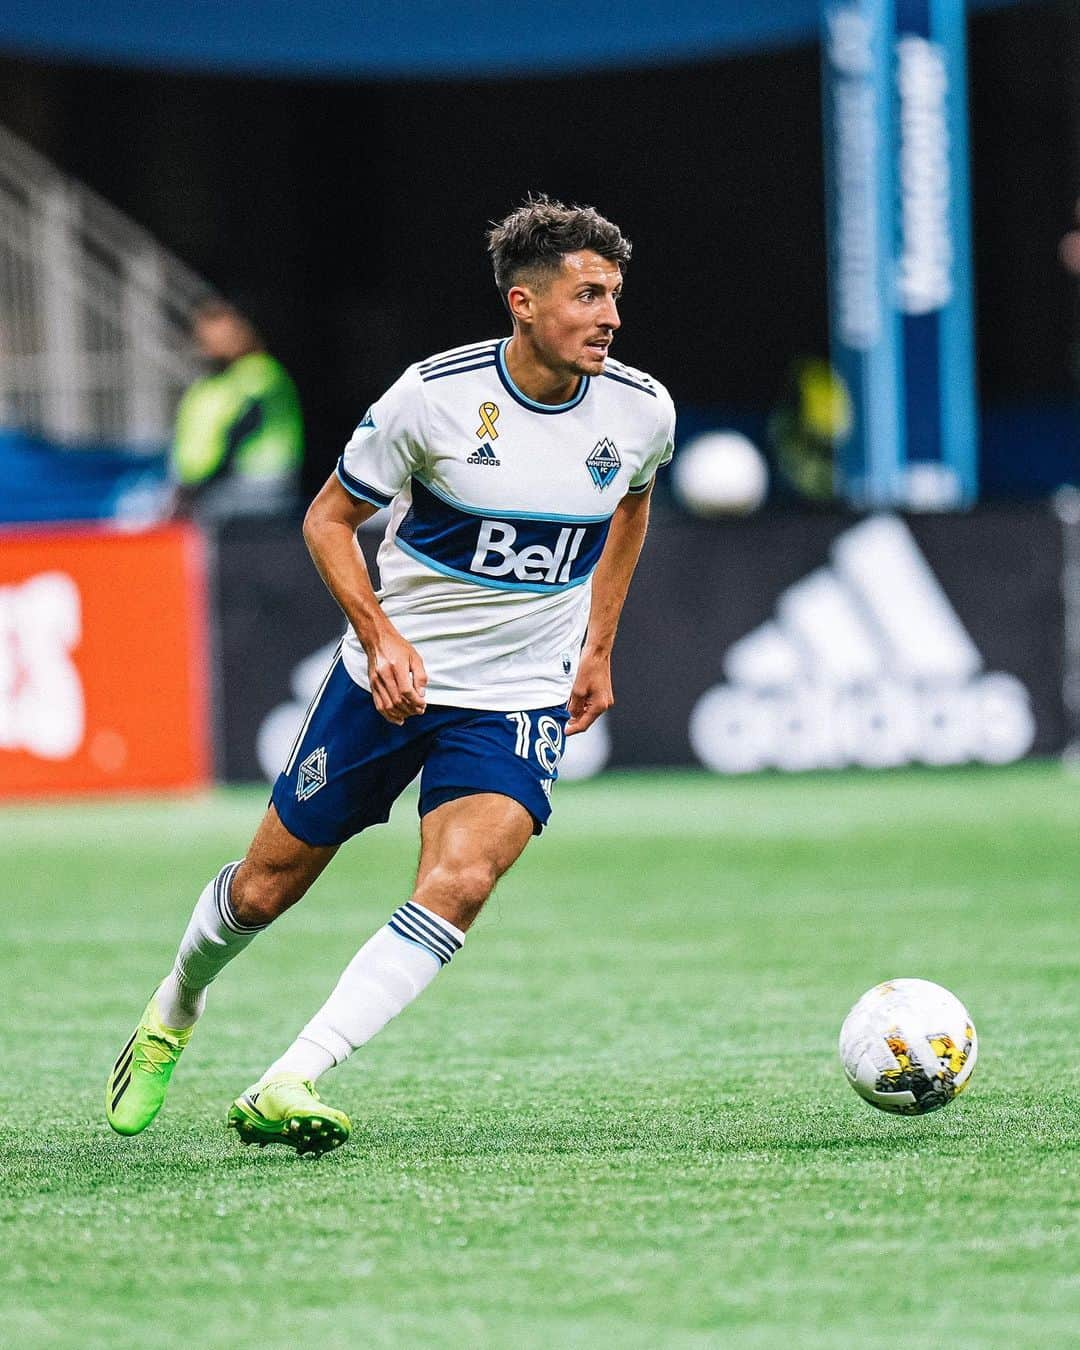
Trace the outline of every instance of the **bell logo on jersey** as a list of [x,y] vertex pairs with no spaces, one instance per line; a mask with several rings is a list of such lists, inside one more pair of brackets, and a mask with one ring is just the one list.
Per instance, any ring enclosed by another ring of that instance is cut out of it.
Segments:
[[511,574],[521,582],[542,582],[553,585],[568,583],[572,565],[579,552],[586,533],[584,528],[561,527],[553,548],[533,543],[516,552],[514,547],[517,537],[517,529],[508,522],[484,519],[480,528],[476,547],[469,569],[474,573],[494,577],[503,577]]
[[621,467],[621,459],[615,444],[605,437],[594,446],[585,462],[593,482],[598,491],[602,491],[612,483]]
[[496,589],[545,591],[583,584],[599,560],[610,524],[610,516],[545,518],[508,511],[509,520],[486,514],[496,508],[477,509],[454,502],[416,477],[411,480],[412,503],[394,535],[397,546],[440,573]]

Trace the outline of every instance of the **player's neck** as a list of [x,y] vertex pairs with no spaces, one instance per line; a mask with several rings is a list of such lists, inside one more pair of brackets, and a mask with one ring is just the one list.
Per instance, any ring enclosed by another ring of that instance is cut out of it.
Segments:
[[557,405],[571,401],[578,391],[581,375],[554,370],[542,361],[538,354],[516,331],[504,351],[504,359],[506,370],[517,389],[528,398],[541,403]]

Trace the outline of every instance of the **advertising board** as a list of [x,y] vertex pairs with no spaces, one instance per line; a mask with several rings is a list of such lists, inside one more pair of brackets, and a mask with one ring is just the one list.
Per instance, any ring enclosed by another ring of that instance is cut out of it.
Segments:
[[[725,523],[656,518],[620,626],[614,664],[617,705],[593,731],[568,742],[563,775],[585,777],[607,766],[698,765],[723,773],[1002,762],[1060,751],[1068,737],[1061,695],[1062,626],[1060,526],[1046,507],[1012,508],[943,515],[776,514]],[[218,595],[224,676],[224,777],[235,780],[274,776],[342,632],[343,620],[310,563],[295,525],[284,531],[232,532],[220,541]],[[377,539],[362,533],[362,545],[371,566]]]
[[96,528],[14,531],[0,535],[0,797],[113,791],[193,788],[208,782],[209,762],[205,549],[200,534],[190,526],[174,525],[136,533]]

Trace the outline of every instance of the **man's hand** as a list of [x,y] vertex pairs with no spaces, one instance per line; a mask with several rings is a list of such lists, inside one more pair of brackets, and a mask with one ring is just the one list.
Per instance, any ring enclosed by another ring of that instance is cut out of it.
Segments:
[[568,703],[571,718],[566,728],[566,735],[572,735],[583,732],[614,704],[609,656],[592,652],[587,647],[582,655],[574,685]]
[[425,710],[428,678],[419,652],[394,629],[388,626],[368,650],[368,672],[372,695],[377,711],[387,720],[397,726],[402,725],[407,717],[422,714]]

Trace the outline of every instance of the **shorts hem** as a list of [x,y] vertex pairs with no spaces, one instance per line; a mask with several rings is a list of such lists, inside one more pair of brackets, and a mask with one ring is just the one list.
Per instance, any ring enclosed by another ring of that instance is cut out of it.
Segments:
[[418,802],[418,814],[421,819],[432,811],[449,802],[473,795],[489,794],[503,796],[518,803],[527,811],[533,822],[533,834],[539,837],[550,816],[550,810],[544,819],[539,818],[530,803],[524,799],[524,794],[518,794],[501,787],[484,786],[450,785],[423,792]]
[[388,823],[390,816],[389,810],[383,815],[366,820],[354,828],[350,828],[332,838],[313,838],[301,831],[292,820],[292,812],[284,813],[275,793],[270,799],[283,826],[297,839],[311,847],[338,847],[370,827]]

